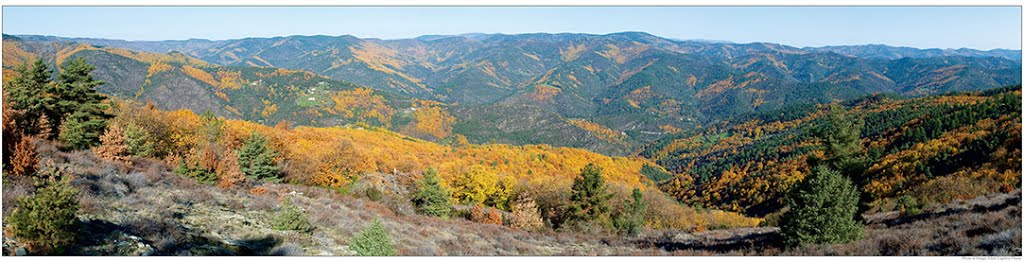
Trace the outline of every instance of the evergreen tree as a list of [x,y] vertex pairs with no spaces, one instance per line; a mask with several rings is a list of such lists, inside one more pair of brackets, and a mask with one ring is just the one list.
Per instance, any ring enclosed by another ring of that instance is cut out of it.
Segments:
[[76,214],[79,207],[76,199],[78,191],[65,180],[57,180],[52,176],[35,194],[18,200],[17,207],[10,216],[9,221],[12,234],[20,241],[28,244],[31,248],[30,252],[47,255],[62,255],[66,248],[77,240],[79,226]]
[[22,65],[16,68],[17,76],[11,79],[4,88],[6,92],[6,103],[9,103],[11,108],[23,112],[18,122],[19,128],[27,135],[34,135],[39,134],[40,130],[39,126],[41,117],[48,114],[53,100],[47,93],[53,83],[51,82],[52,72],[41,59],[37,59],[31,66],[27,65]]
[[860,194],[849,180],[826,166],[817,166],[803,181],[796,185],[787,198],[790,209],[783,217],[780,225],[785,244],[792,247],[808,244],[845,243],[859,239],[862,235],[862,225],[855,219],[857,212],[857,202]]
[[445,218],[449,217],[452,208],[451,199],[451,193],[441,185],[440,180],[436,170],[430,168],[423,173],[423,177],[416,182],[416,191],[411,199],[416,207],[417,212],[428,215]]
[[390,240],[387,233],[381,225],[379,220],[374,220],[374,222],[367,228],[351,239],[349,247],[353,250],[360,256],[395,256],[397,253]]
[[[64,123],[67,118],[71,118],[73,114],[82,111],[91,111],[94,107],[105,108],[101,104],[105,98],[94,89],[104,83],[98,80],[93,79],[91,72],[96,68],[88,63],[87,64],[83,56],[69,61],[58,75],[58,84],[51,86],[51,91],[54,101],[47,116],[57,130]],[[96,119],[106,118],[101,109],[99,112],[90,112],[96,115]]]
[[280,167],[273,163],[273,158],[277,157],[277,152],[268,147],[268,142],[265,137],[257,133],[253,132],[249,138],[238,152],[239,163],[242,171],[246,176],[256,180],[262,180],[275,182],[280,180],[279,173]]
[[107,120],[110,116],[103,112],[105,105],[96,103],[98,104],[86,104],[81,106],[68,117],[64,123],[60,125],[58,140],[62,143],[64,148],[72,150],[88,149],[101,143],[100,138],[105,130],[107,125]]
[[[838,171],[856,181],[859,180],[866,166],[865,150],[860,140],[861,130],[864,125],[864,121],[858,118],[851,116],[842,106],[832,105],[822,124],[813,130],[814,135],[821,140],[824,147],[825,154],[824,159],[818,160],[823,164],[827,165],[833,169]],[[811,163],[813,167],[819,163]]]
[[577,222],[588,221],[600,218],[607,214],[609,210],[607,201],[613,196],[605,191],[604,179],[601,173],[601,168],[591,162],[588,165],[584,167],[579,177],[575,178],[572,187],[572,192],[570,197],[569,220]]

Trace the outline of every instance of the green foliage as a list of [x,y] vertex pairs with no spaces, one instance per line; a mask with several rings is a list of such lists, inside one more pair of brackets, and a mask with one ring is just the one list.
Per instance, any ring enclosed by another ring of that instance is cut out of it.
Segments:
[[286,201],[272,221],[272,228],[276,230],[288,230],[308,233],[312,232],[314,228],[307,216],[302,209],[290,201]]
[[649,179],[655,182],[659,182],[670,179],[674,176],[672,174],[659,167],[647,164],[644,164],[640,171],[640,173],[647,177]]
[[111,117],[102,111],[106,105],[100,104],[85,104],[80,107],[70,115],[64,123],[60,126],[58,139],[62,144],[65,149],[76,150],[87,149],[100,144],[100,137],[107,127],[107,119]]
[[826,166],[819,166],[791,191],[787,199],[790,210],[782,217],[780,226],[784,240],[787,246],[793,247],[808,244],[845,243],[862,238],[862,225],[855,219],[859,194],[849,180]]
[[188,164],[184,161],[182,161],[177,168],[173,170],[177,174],[196,179],[200,182],[206,184],[212,184],[216,183],[218,178],[217,174],[213,171],[207,170],[196,165],[192,165]]
[[623,233],[630,235],[638,235],[643,226],[645,221],[646,205],[641,190],[637,188],[632,191],[632,201],[627,201],[624,205],[624,213],[618,215],[613,223],[616,229]]
[[416,207],[417,212],[427,215],[445,218],[450,216],[452,206],[451,199],[451,192],[440,184],[441,182],[436,170],[431,168],[423,172],[423,177],[416,182],[416,191],[411,199]]
[[256,180],[260,180],[274,182],[280,181],[280,167],[272,161],[279,154],[268,146],[268,141],[264,136],[254,132],[238,152],[239,162],[242,171],[246,176]]
[[866,166],[865,151],[860,139],[861,135],[861,130],[864,125],[864,121],[858,118],[851,116],[842,106],[832,105],[822,124],[812,130],[813,134],[822,141],[824,147],[825,155],[822,164],[826,164],[831,168],[851,178],[859,180]]
[[374,220],[374,222],[360,233],[353,237],[348,246],[360,256],[393,256],[397,255],[396,251],[387,233],[381,225],[379,220]]
[[[48,116],[50,120],[54,123],[53,127],[59,127],[64,123],[65,119],[74,120],[80,123],[86,121],[84,118],[103,120],[111,117],[101,112],[106,107],[100,103],[105,99],[94,89],[104,83],[93,78],[91,74],[95,67],[87,63],[84,57],[79,57],[68,62],[57,76],[58,82],[50,92],[55,102],[50,105],[51,109]],[[85,111],[85,115],[75,115]],[[98,135],[96,140],[98,144]]]
[[67,181],[54,181],[47,181],[35,194],[18,200],[16,208],[6,222],[10,224],[11,232],[20,242],[28,244],[34,253],[52,255],[62,254],[68,246],[77,240],[79,225],[76,216],[79,207],[77,199],[78,190],[70,186]]
[[46,94],[53,84],[51,81],[52,76],[52,72],[42,60],[39,59],[33,62],[31,66],[27,65],[22,65],[16,68],[17,76],[5,83],[4,89],[6,93],[4,96],[6,103],[10,103],[12,109],[24,111],[19,128],[27,135],[35,135],[40,133],[39,121],[42,116],[49,115],[50,107],[53,103],[53,98]]
[[900,211],[901,215],[917,215],[922,211],[923,205],[918,202],[915,198],[909,195],[904,195],[898,199],[895,208]]
[[132,155],[139,157],[151,157],[156,156],[157,150],[154,141],[150,139],[150,135],[146,131],[146,130],[134,124],[129,124],[125,127],[124,136],[124,143],[127,148],[127,152]]
[[569,221],[582,222],[602,218],[609,212],[608,200],[613,196],[606,192],[604,177],[602,176],[600,167],[590,162],[582,171],[580,176],[574,179],[570,198],[569,217]]

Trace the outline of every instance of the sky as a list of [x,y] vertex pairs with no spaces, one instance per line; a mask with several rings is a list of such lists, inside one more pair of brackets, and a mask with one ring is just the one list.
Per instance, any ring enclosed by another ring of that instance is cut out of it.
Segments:
[[16,7],[4,6],[2,20],[3,34],[34,34],[70,37],[87,37],[132,40],[180,40],[194,38],[215,40],[296,35],[351,35],[363,38],[399,39],[434,34],[491,33],[586,33],[601,34],[625,31],[641,31],[668,38],[718,40],[741,43],[768,42],[802,47],[811,46],[873,44],[927,48],[1021,49],[1021,9],[1017,7]]

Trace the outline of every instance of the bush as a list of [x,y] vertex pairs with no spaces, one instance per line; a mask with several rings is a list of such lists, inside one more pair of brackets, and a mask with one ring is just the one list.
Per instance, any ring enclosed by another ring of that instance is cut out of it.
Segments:
[[644,215],[646,211],[646,207],[641,190],[637,188],[632,191],[632,201],[626,202],[624,205],[624,212],[618,215],[613,223],[615,228],[620,232],[630,235],[638,235],[644,224]]
[[791,192],[787,199],[790,210],[783,216],[780,227],[782,235],[787,246],[794,247],[809,244],[842,243],[850,242],[859,239],[862,235],[862,225],[855,220],[859,195],[851,181],[838,173],[825,166],[818,166],[801,182]]
[[519,198],[512,204],[511,208],[512,210],[509,225],[514,228],[518,228],[526,230],[534,230],[544,226],[542,218],[536,202],[529,193],[524,192],[520,194]]
[[37,254],[63,254],[66,247],[77,240],[79,224],[76,216],[79,206],[76,198],[78,191],[69,185],[67,181],[58,181],[54,179],[45,183],[34,195],[17,200],[17,207],[9,218],[11,233],[21,242],[27,244],[30,252]]
[[360,256],[395,256],[397,253],[390,240],[387,233],[383,228],[378,220],[374,220],[374,222],[367,228],[351,239],[349,247],[353,250]]
[[254,132],[245,142],[241,149],[238,150],[238,162],[241,167],[242,172],[247,176],[255,180],[261,180],[275,182],[280,181],[280,167],[276,165],[273,161],[277,154],[274,150],[268,147],[268,140],[263,136]]
[[314,228],[307,216],[303,211],[303,210],[290,201],[286,201],[272,222],[272,228],[276,230],[286,230],[297,231],[307,233],[312,232]]
[[571,203],[569,209],[570,221],[582,222],[602,218],[609,212],[608,200],[613,196],[608,193],[604,183],[604,179],[601,173],[601,168],[590,162],[582,171],[580,176],[574,179],[572,187],[572,193],[570,199]]
[[908,195],[904,195],[898,199],[896,204],[896,208],[900,213],[902,215],[915,215],[919,214],[922,210],[923,205],[919,204],[917,200],[913,197]]
[[471,209],[470,216],[470,220],[476,222],[481,223],[488,224],[503,225],[503,220],[500,213],[496,209],[492,208],[487,208],[481,205],[476,205]]
[[435,170],[431,168],[424,172],[423,177],[416,182],[416,191],[411,199],[416,207],[417,212],[427,215],[445,218],[450,216],[452,206],[451,202],[451,193],[440,184],[440,179]]

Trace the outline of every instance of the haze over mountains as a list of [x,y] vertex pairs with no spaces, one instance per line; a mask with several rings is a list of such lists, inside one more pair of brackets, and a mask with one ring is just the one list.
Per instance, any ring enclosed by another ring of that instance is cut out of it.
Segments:
[[[468,34],[452,36],[433,35],[399,40],[363,39],[350,36],[297,36],[224,40],[137,41],[39,36],[4,36],[6,56],[8,42],[17,42],[19,48],[57,63],[80,54],[98,66],[97,77],[108,83],[100,90],[129,99],[150,100],[164,109],[184,108],[270,124],[284,119],[310,125],[338,125],[361,121],[397,130],[407,130],[416,125],[414,100],[434,100],[455,119],[450,128],[475,143],[547,144],[586,148],[609,154],[627,154],[646,143],[670,134],[743,114],[773,110],[788,105],[850,99],[877,92],[913,96],[989,88],[1021,83],[1020,50],[922,49],[873,45],[802,48],[768,43],[737,44],[724,42],[673,40],[635,31],[602,35],[580,34]],[[340,100],[331,99],[332,92],[349,91],[368,86],[382,100],[350,114],[336,112]],[[212,79],[199,79],[186,67],[206,72]],[[169,70],[154,70],[154,64],[168,64]],[[123,49],[134,50],[135,56],[122,54]],[[380,117],[365,117],[366,112],[374,112]],[[143,60],[149,53],[162,54]],[[445,139],[445,134],[427,139]],[[84,43],[93,47],[82,47],[73,43]]]

